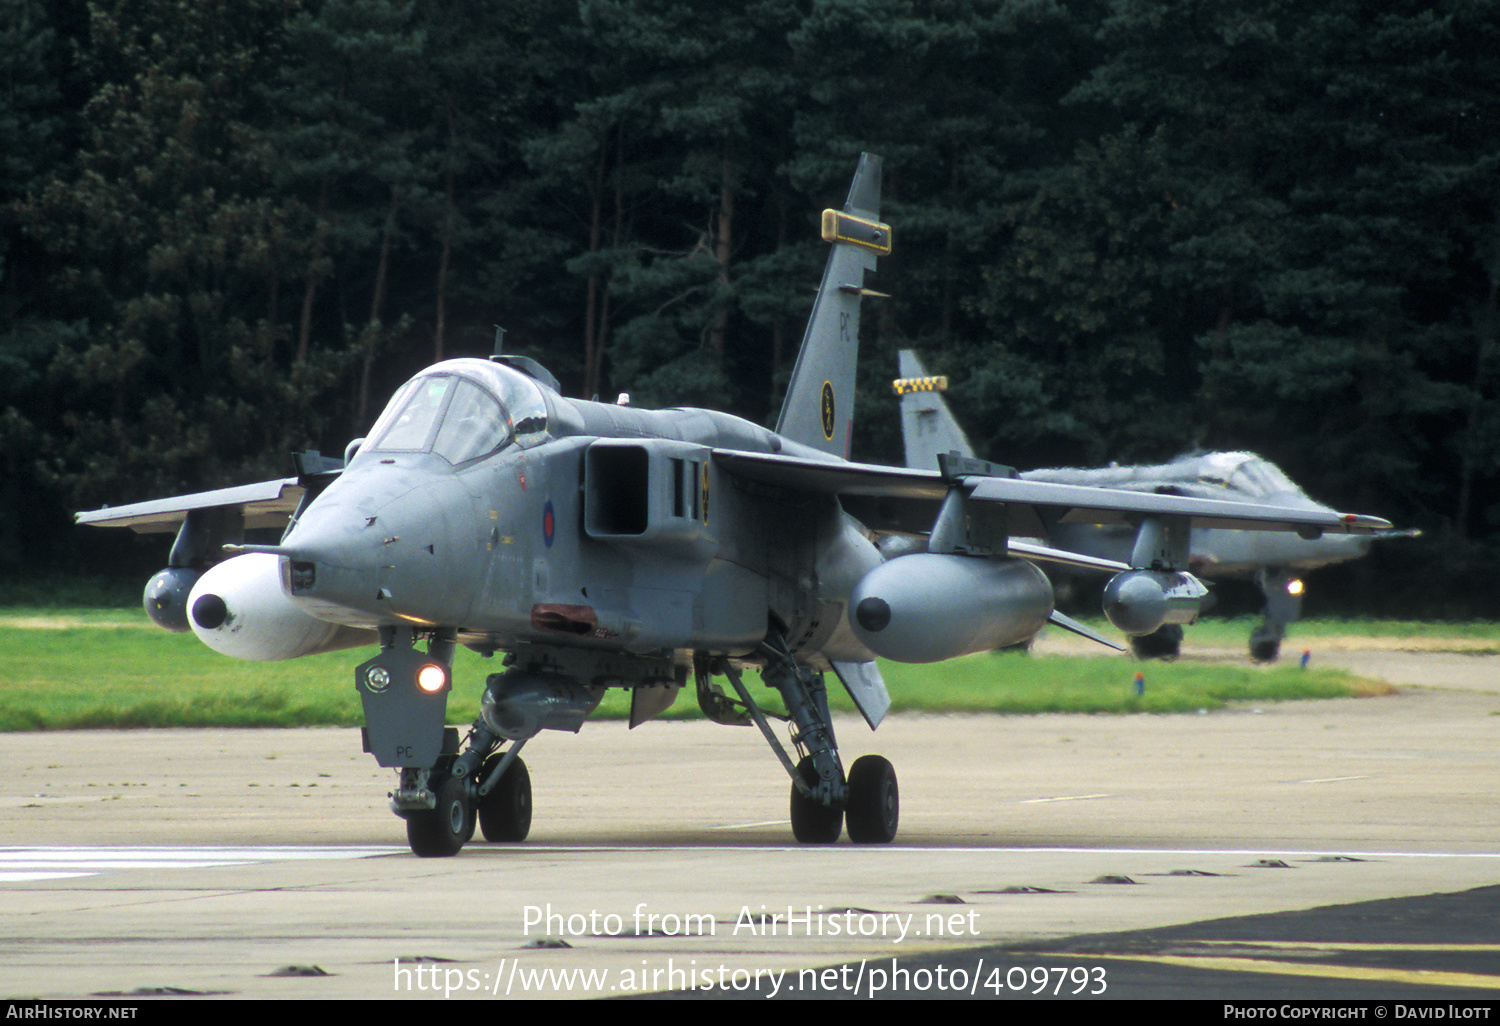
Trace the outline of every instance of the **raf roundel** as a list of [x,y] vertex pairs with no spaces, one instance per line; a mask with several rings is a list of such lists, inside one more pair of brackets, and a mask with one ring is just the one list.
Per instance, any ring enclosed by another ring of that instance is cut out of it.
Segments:
[[543,535],[546,546],[550,548],[553,544],[555,533],[555,514],[552,502],[548,500],[545,505],[543,511],[542,525]]

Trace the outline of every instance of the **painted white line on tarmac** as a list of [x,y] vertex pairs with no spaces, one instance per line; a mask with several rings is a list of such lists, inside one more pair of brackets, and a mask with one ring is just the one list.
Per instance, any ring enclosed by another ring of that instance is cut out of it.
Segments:
[[270,862],[365,858],[406,852],[403,846],[262,846],[240,847],[196,846],[0,846],[0,884],[83,877],[127,870],[149,870],[215,868]]
[[[0,885],[47,880],[59,880],[134,870],[206,869],[289,861],[320,861],[410,855],[406,846],[272,846],[227,847],[201,846],[0,846]],[[1500,859],[1500,851],[1480,852],[1316,850],[1290,850],[1271,847],[1234,849],[1156,848],[965,847],[891,845],[887,846],[839,846],[847,855],[887,859],[910,855],[931,856],[934,852],[1021,857],[1030,855],[1256,857],[1315,859],[1339,856],[1368,860],[1419,859]],[[815,855],[829,852],[827,847],[714,844],[696,845],[473,845],[467,858],[482,857],[488,852],[513,858],[531,855],[670,852],[674,853],[781,852]]]
[[1022,800],[1017,803],[1022,804],[1036,804],[1056,802],[1091,800],[1113,797],[1113,795],[1106,793],[1096,793],[1092,794],[1046,797]]
[[[750,845],[738,844],[662,845],[609,843],[595,844],[515,844],[497,845],[475,844],[457,858],[488,852],[516,856],[528,854],[584,854],[604,852],[649,853],[800,852],[811,855],[840,852],[848,856],[865,855],[875,857],[921,854],[985,854],[1015,856],[1038,855],[1123,855],[1202,856],[1328,858],[1339,856],[1366,859],[1397,858],[1461,858],[1500,859],[1500,851],[1470,852],[1423,851],[1365,851],[1335,848],[1298,850],[1273,847],[1232,849],[1176,848],[1007,847],[930,845],[795,845]],[[406,848],[392,848],[393,852],[405,852]]]

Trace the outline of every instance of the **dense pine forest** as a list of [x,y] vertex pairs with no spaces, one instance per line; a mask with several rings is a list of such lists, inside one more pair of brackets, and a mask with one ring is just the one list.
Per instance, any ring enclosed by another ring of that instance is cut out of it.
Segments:
[[0,580],[155,570],[166,548],[72,528],[70,511],[287,474],[292,450],[339,451],[368,427],[397,383],[434,359],[490,353],[497,323],[510,349],[540,358],[575,396],[630,394],[637,405],[703,405],[773,421],[824,259],[816,215],[839,202],[861,149],[883,154],[895,251],[870,284],[891,296],[866,307],[856,458],[899,461],[894,353],[911,346],[954,382],[949,399],[983,455],[1022,468],[1165,460],[1191,448],[1255,450],[1280,465],[1319,500],[1424,530],[1326,578],[1320,610],[1420,616],[1500,616],[1500,3],[1495,0],[482,0],[0,0]]

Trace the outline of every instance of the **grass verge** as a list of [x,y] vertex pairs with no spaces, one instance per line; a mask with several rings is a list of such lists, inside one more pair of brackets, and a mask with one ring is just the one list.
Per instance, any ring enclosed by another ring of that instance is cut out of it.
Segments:
[[[1443,651],[1476,654],[1500,654],[1500,623],[1488,621],[1451,622],[1427,622],[1392,620],[1353,620],[1329,618],[1299,621],[1289,626],[1282,652],[1289,654],[1306,647],[1375,647],[1411,651]],[[1206,618],[1186,629],[1188,636],[1196,646],[1219,646],[1243,650],[1251,633],[1260,622],[1260,617]]]
[[[363,718],[351,671],[374,650],[351,650],[278,663],[248,663],[220,657],[190,635],[172,635],[154,628],[139,610],[11,608],[0,613],[0,730],[215,726],[272,727],[361,724]],[[1263,702],[1390,693],[1389,686],[1328,668],[1303,671],[1293,663],[1267,668],[1225,663],[1138,663],[1128,658],[987,653],[931,665],[881,664],[896,711],[1034,713],[1178,712],[1220,708],[1231,702]],[[499,663],[460,649],[455,666],[456,687],[449,704],[449,723],[470,722],[476,715],[484,677],[501,669]],[[626,717],[630,706],[627,692],[610,691],[594,717]],[[774,711],[780,704],[752,671],[745,677],[754,697]],[[690,693],[681,696],[666,718],[698,718],[698,705]],[[829,677],[831,703],[837,711],[854,711],[846,693]],[[1138,670],[1146,675],[1144,693],[1137,696],[1133,678]]]

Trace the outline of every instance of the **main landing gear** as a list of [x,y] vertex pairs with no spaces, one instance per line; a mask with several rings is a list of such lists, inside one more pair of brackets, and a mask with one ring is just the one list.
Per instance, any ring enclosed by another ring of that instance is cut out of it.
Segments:
[[[476,723],[462,755],[443,757],[433,769],[402,769],[402,786],[392,796],[392,810],[406,819],[408,841],[414,853],[425,858],[455,856],[472,838],[477,826],[488,842],[520,842],[528,835],[532,817],[532,798],[529,772],[518,754],[525,741],[512,743],[504,753],[498,750],[498,738]],[[427,807],[427,794],[436,799],[433,807]]]
[[890,843],[896,836],[899,820],[899,793],[895,771],[888,759],[870,754],[855,761],[846,779],[838,753],[821,673],[797,662],[780,636],[772,633],[758,650],[765,660],[762,672],[763,681],[781,694],[794,728],[793,741],[800,758],[795,764],[765,720],[733,665],[722,659],[716,667],[728,677],[745,707],[791,776],[790,813],[793,835],[800,843],[825,844],[836,842],[846,826],[850,841],[857,843]]
[[1304,589],[1301,581],[1291,570],[1278,568],[1263,568],[1257,572],[1256,580],[1266,599],[1263,622],[1254,629],[1249,640],[1249,654],[1255,662],[1272,662],[1277,660],[1287,627],[1299,619]]

